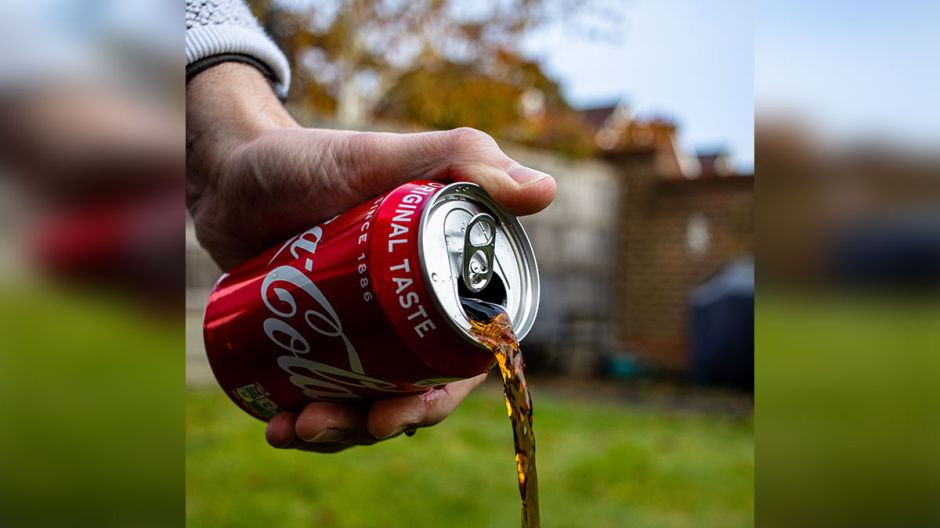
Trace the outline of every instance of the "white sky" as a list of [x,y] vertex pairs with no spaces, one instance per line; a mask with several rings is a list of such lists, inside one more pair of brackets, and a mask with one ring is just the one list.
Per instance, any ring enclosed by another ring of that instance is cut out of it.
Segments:
[[940,52],[940,1],[888,2],[877,0],[765,0],[760,2],[756,22],[756,48],[758,59],[756,86],[758,107],[793,113],[812,120],[816,127],[840,140],[849,142],[860,137],[934,149],[940,138],[940,68],[937,63]]
[[561,82],[566,95],[576,106],[590,106],[625,99],[637,115],[660,115],[671,118],[680,125],[680,144],[692,151],[726,147],[742,170],[753,169],[754,71],[754,8],[751,0],[624,0],[622,9],[623,17],[618,43],[595,41],[574,35],[560,27],[545,30],[526,38],[523,47],[528,55],[540,58],[547,72]]

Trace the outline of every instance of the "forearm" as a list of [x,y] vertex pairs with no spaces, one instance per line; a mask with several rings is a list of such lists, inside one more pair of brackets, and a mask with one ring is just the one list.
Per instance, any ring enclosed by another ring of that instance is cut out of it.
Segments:
[[220,167],[237,147],[244,144],[261,132],[275,128],[295,128],[299,126],[280,102],[267,79],[253,67],[238,63],[223,63],[201,73],[187,83],[187,157],[188,175],[191,191],[199,193],[215,167]]
[[259,132],[273,128],[298,127],[297,123],[290,115],[278,99],[269,82],[259,71],[248,65],[232,62],[218,65],[198,75],[187,84],[187,150],[211,144],[231,147],[243,142]]

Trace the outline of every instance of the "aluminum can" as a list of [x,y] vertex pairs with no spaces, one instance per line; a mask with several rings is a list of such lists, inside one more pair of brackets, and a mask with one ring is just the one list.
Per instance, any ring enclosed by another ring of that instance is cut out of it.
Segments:
[[535,256],[519,220],[503,212],[481,188],[474,184],[413,181],[309,229],[224,274],[215,285],[208,302],[204,322],[205,349],[215,377],[228,396],[247,413],[266,421],[280,411],[298,411],[312,401],[344,402],[380,399],[414,393],[487,371],[495,363],[491,354],[471,336],[469,318],[460,305],[464,296],[504,305],[521,340],[531,328],[538,308],[539,282]]

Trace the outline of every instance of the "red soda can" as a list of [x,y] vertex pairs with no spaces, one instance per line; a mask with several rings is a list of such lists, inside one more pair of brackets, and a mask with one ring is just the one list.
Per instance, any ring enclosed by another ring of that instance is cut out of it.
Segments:
[[224,274],[217,282],[207,304],[204,325],[205,348],[214,376],[230,398],[247,413],[266,421],[281,411],[298,411],[312,401],[374,400],[425,391],[432,387],[484,373],[494,364],[494,357],[470,335],[470,320],[460,304],[466,296],[499,304],[506,309],[521,340],[531,328],[538,308],[539,282],[535,256],[519,220],[503,212],[481,188],[474,184],[415,180],[307,230]]

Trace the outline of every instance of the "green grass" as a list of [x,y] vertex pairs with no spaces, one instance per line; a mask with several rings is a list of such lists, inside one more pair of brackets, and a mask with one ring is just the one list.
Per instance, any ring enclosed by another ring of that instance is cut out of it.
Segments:
[[[374,446],[354,448],[332,456],[270,449],[263,440],[263,425],[239,411],[219,390],[189,392],[187,416],[187,527],[256,527],[503,527],[519,525],[519,508],[513,463],[511,432],[497,385],[489,384],[475,393],[445,422],[409,438],[403,436]],[[752,421],[681,412],[642,410],[601,402],[588,403],[539,394],[538,381],[533,384],[543,525],[547,527],[729,527],[753,525],[753,426]]]
[[65,289],[25,280],[18,284],[0,283],[0,398],[4,403],[5,434],[0,434],[0,509],[3,526],[80,526],[111,527],[178,526],[183,515],[184,449],[184,348],[183,320],[177,312],[155,312],[149,304],[95,291]]
[[883,295],[783,294],[771,291],[762,296],[756,310],[756,396],[759,461],[757,496],[762,527],[865,526],[940,526],[936,495],[940,463],[940,384],[940,300],[926,291],[921,298]]

